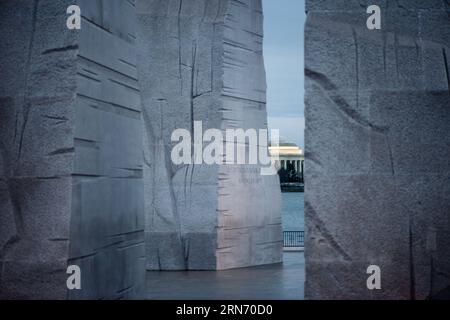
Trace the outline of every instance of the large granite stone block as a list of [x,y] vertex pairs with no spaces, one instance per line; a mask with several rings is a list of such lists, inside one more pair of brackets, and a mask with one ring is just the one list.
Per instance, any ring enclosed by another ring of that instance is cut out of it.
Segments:
[[[1,55],[2,84],[0,90],[0,297],[10,299],[18,298],[35,299],[94,298],[113,299],[142,297],[145,280],[144,268],[143,179],[141,103],[137,80],[135,37],[134,33],[135,9],[133,1],[72,1],[2,1],[0,5]],[[66,267],[72,263],[81,267],[81,290],[68,292],[66,285]],[[79,4],[83,17],[81,31],[66,28],[67,9],[71,4]]]
[[[33,298],[112,299],[141,297],[144,287],[144,268],[169,270],[188,269],[221,269],[277,262],[281,260],[280,194],[276,177],[261,177],[259,166],[174,166],[170,159],[171,135],[175,128],[193,129],[193,121],[202,120],[205,128],[240,128],[267,129],[267,117],[265,107],[265,76],[262,54],[262,10],[260,1],[139,1],[139,20],[135,14],[135,1],[81,0],[74,2],[34,1],[3,1],[1,5],[2,55],[0,158],[1,179],[0,296],[7,298]],[[80,266],[82,273],[82,290],[67,292],[65,268],[71,264]],[[82,13],[82,27],[79,31],[66,29],[66,7],[78,3]],[[144,226],[147,231],[144,244]]]
[[[306,111],[306,189],[305,198],[306,246],[305,250],[306,268],[305,296],[309,299],[425,299],[443,295],[450,287],[449,215],[450,204],[448,195],[450,128],[447,31],[450,25],[444,2],[438,1],[423,2],[415,1],[382,2],[382,30],[368,31],[364,22],[367,17],[363,3],[347,1],[310,1],[306,3],[310,11],[306,25]],[[368,265],[378,265],[381,269],[381,290],[369,290],[366,285]]]
[[137,77],[137,54],[135,28],[136,15],[134,1],[112,1],[98,0],[94,2],[85,0],[79,2],[84,17],[80,37],[78,58],[76,115],[74,139],[75,156],[73,180],[70,263],[80,265],[81,269],[86,269],[89,279],[86,283],[87,290],[69,291],[69,298],[80,299],[92,298],[115,299],[143,298],[145,288],[145,263],[144,228],[143,159],[142,154],[143,132],[139,84]]
[[169,157],[172,148],[171,135],[175,129],[185,129],[193,133],[194,121],[202,121],[203,130],[214,128],[224,131],[228,128],[267,129],[267,118],[265,106],[265,75],[262,52],[262,9],[260,0],[231,1],[225,0],[204,1],[200,0],[183,1],[171,0],[167,1],[137,1],[138,19],[139,67],[145,127],[145,177],[147,260],[147,268],[151,270],[222,269],[281,262],[281,227],[279,186],[276,176],[265,177],[260,175],[260,166],[196,165],[174,165]]
[[[0,88],[0,148],[1,152],[0,179],[2,194],[0,214],[3,225],[0,240],[0,298],[62,298],[66,297],[65,272],[69,250],[71,183],[70,177],[74,154],[71,122],[74,116],[72,106],[75,100],[76,48],[78,36],[65,28],[67,1],[52,3],[48,1],[2,1],[0,7],[1,53],[2,84]],[[55,48],[69,48],[55,54]]]

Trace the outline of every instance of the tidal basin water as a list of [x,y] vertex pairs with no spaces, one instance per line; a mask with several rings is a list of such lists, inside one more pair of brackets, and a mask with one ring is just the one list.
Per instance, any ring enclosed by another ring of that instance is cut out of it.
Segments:
[[304,193],[289,192],[287,193],[282,193],[282,217],[283,231],[304,231]]

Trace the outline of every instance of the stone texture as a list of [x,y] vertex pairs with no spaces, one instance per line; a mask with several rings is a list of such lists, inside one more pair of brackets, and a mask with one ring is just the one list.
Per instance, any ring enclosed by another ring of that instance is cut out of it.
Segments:
[[[369,31],[366,27],[366,5],[360,1],[310,1],[307,5],[305,68],[306,80],[306,182],[307,186],[305,196],[306,246],[305,250],[306,272],[305,296],[309,299],[423,299],[436,297],[450,288],[450,203],[448,194],[450,174],[449,150],[450,142],[450,86],[448,72],[449,31],[450,23],[445,1],[382,1],[382,31]],[[367,267],[373,264],[381,267],[382,290],[369,291],[366,287]]]
[[138,19],[139,67],[145,127],[145,176],[147,270],[205,270],[224,269],[277,262],[281,261],[281,224],[279,187],[276,177],[261,177],[258,166],[194,165],[173,165],[170,158],[172,132],[181,127],[193,133],[194,121],[202,121],[203,129],[216,128],[223,130],[230,128],[267,128],[267,119],[265,106],[265,75],[262,53],[262,9],[260,0],[236,1],[232,0],[150,1],[137,1]]
[[[52,2],[48,1],[2,1],[0,7],[1,53],[2,83],[0,87],[0,147],[1,151],[0,178],[1,199],[0,206],[0,298],[62,298],[66,297],[65,272],[69,250],[71,187],[71,173],[74,155],[72,134],[73,129],[75,90],[77,35],[61,27],[65,25],[65,12],[69,1]],[[50,54],[54,48],[69,48],[56,54]]]
[[[279,186],[276,177],[261,177],[258,166],[173,166],[170,157],[170,136],[174,128],[192,129],[193,120],[202,120],[205,128],[268,128],[265,104],[265,78],[262,54],[262,11],[260,0],[171,1],[95,0],[61,1],[39,0],[7,0],[0,3],[1,57],[2,82],[0,92],[0,297],[10,299],[126,299],[143,297],[145,282],[145,262],[148,269],[222,269],[281,262],[281,223]],[[66,266],[72,264],[80,265],[82,291],[66,290]],[[66,8],[73,4],[80,5],[83,18],[81,31],[68,30]],[[144,227],[147,239],[144,243]]]
[[[0,178],[0,297],[9,299],[22,298],[28,299],[101,298],[105,299],[136,298],[143,294],[144,274],[142,146],[142,127],[139,90],[137,80],[135,40],[134,32],[135,10],[133,1],[78,1],[83,13],[82,31],[71,31],[66,28],[66,8],[75,1],[2,1],[0,7],[1,53],[2,84],[0,88]],[[68,264],[80,265],[82,273],[82,290],[68,292],[66,286],[66,268]]]
[[83,0],[79,2],[84,18],[80,38],[80,46],[78,55],[77,94],[75,109],[74,143],[75,155],[73,174],[73,187],[70,254],[69,263],[79,265],[88,279],[83,291],[70,291],[69,297],[77,299],[126,299],[143,297],[145,253],[144,242],[143,159],[142,155],[143,131],[139,85],[137,75],[137,56],[135,26],[136,15],[134,1]]

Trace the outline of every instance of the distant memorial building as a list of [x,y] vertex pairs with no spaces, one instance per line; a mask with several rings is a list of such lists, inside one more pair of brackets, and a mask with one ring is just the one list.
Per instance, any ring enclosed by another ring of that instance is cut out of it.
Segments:
[[287,142],[280,142],[278,146],[271,145],[269,148],[270,155],[275,162],[275,166],[280,176],[280,182],[283,183],[299,182],[303,182],[304,172],[304,151],[295,144]]

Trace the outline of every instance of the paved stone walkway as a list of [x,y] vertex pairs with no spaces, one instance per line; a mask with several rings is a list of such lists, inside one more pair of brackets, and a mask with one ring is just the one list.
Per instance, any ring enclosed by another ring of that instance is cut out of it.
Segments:
[[234,299],[289,300],[304,299],[304,257],[303,252],[284,252],[284,264],[279,264],[222,271],[202,271],[160,272],[151,271],[147,272],[147,299],[163,300],[168,299],[180,300],[191,299],[195,300],[202,299],[208,300],[217,299],[230,300]]

